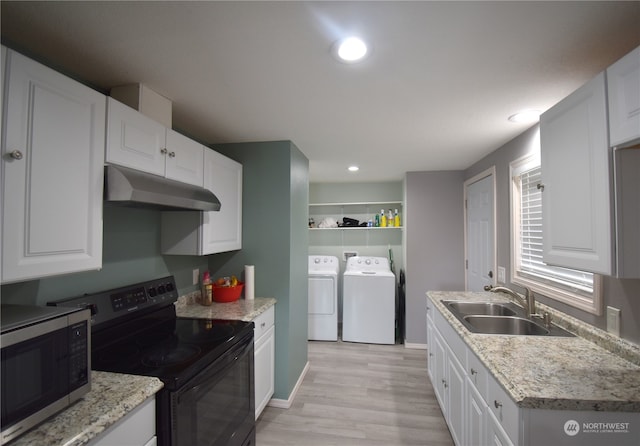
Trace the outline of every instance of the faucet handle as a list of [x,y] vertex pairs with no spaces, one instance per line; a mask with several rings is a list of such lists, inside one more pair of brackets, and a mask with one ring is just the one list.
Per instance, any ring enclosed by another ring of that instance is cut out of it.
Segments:
[[493,286],[491,285],[485,285],[484,288],[485,291],[491,291],[493,288]]

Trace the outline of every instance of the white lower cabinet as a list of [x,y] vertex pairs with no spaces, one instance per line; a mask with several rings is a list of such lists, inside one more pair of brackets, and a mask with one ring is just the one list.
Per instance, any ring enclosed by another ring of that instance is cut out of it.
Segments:
[[428,370],[437,398],[455,444],[473,446],[496,445],[518,445],[520,436],[519,423],[521,411],[500,386],[489,374],[487,369],[466,345],[435,307],[428,299],[427,313]]
[[637,426],[640,422],[640,412],[616,412],[538,409],[519,407],[434,305],[432,301],[427,299],[427,319],[428,372],[444,417],[456,446],[543,446],[552,445],[585,446],[600,446],[604,444],[615,444],[619,446],[637,446],[637,436],[614,433],[599,433],[571,436],[566,431],[568,423],[573,423],[579,428],[588,429],[608,423],[618,426]]
[[275,382],[275,307],[273,306],[254,320],[254,367],[255,397],[255,420],[259,417],[271,398],[274,392]]
[[156,429],[156,407],[155,397],[149,398],[132,412],[128,415],[109,428],[98,437],[89,443],[89,446],[154,446],[157,444]]

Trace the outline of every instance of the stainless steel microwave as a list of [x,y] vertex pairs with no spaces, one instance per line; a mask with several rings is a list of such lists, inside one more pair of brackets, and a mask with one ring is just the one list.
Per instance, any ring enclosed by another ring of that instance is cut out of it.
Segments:
[[0,306],[1,388],[1,444],[5,444],[76,401],[88,392],[91,386],[90,347],[90,311],[83,309],[14,305]]

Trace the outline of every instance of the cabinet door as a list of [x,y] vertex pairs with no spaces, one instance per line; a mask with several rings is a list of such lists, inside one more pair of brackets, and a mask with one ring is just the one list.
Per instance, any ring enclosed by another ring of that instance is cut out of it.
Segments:
[[268,403],[274,392],[275,376],[275,326],[271,326],[264,335],[257,340],[254,349],[255,390],[255,418],[257,419]]
[[622,145],[640,138],[640,46],[607,69],[607,86],[609,110],[609,141],[611,147]]
[[105,116],[105,96],[81,84],[13,51],[8,51],[8,81],[5,93],[5,144],[2,148],[3,194],[3,247],[2,251],[3,281],[10,282],[100,268],[102,263],[102,204]]
[[509,437],[500,425],[500,424],[496,419],[491,411],[487,411],[487,437],[488,435],[487,444],[494,446],[513,446],[513,444]]
[[457,445],[462,444],[465,426],[465,375],[462,367],[451,351],[447,351],[447,386],[448,408],[447,419],[452,437]]
[[204,147],[200,144],[170,129],[166,129],[166,146],[167,150],[166,167],[166,177],[178,181],[202,187],[203,183],[204,166],[203,168]]
[[433,330],[433,355],[429,358],[433,360],[434,375],[433,373],[435,379],[432,382],[434,390],[444,416],[447,417],[448,409],[448,400],[446,397],[446,389],[448,385],[447,380],[446,345],[437,330]]
[[203,214],[203,230],[202,254],[208,254],[242,249],[242,176],[243,170],[241,164],[212,150],[206,149],[205,154],[204,184],[206,188],[213,192],[221,202],[221,209],[216,212],[207,212]]
[[487,435],[486,430],[486,416],[485,403],[482,397],[476,389],[471,380],[467,377],[466,396],[467,396],[465,408],[465,423],[464,444],[471,445],[478,445],[485,444]]
[[165,177],[165,162],[166,158],[165,137],[165,127],[153,120],[143,115],[134,109],[112,98],[108,98],[108,114],[107,131],[106,162],[120,165]]
[[543,200],[543,260],[548,264],[611,275],[612,268],[611,210],[610,206],[609,161],[604,74],[601,73],[589,82],[541,116],[540,130],[541,144],[541,164],[544,187]]
[[[434,327],[433,323],[431,319],[428,314],[427,319],[427,367],[428,375],[432,382],[435,383],[435,364],[434,341]],[[432,307],[430,303],[428,303],[427,312],[430,312]]]

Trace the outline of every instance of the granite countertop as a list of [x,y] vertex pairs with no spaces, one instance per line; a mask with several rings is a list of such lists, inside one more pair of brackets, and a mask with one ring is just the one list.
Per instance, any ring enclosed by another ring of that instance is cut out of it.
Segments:
[[162,382],[157,378],[104,372],[92,371],[92,388],[84,397],[66,409],[32,429],[12,442],[10,446],[78,446],[85,445],[98,436],[108,428],[127,415],[149,398],[154,396],[163,386]]
[[257,297],[252,300],[239,299],[233,302],[221,303],[214,302],[209,306],[203,306],[196,301],[199,296],[197,291],[193,296],[189,295],[180,297],[176,305],[176,312],[178,317],[233,320],[252,321],[271,307],[276,304],[276,298],[265,298]]
[[466,329],[440,301],[446,300],[481,301],[510,301],[504,294],[484,292],[447,292],[429,291],[428,295],[445,318],[517,404],[524,408],[541,409],[640,412],[640,347],[627,342],[542,304],[537,303],[538,309],[552,313],[553,322],[574,333],[577,337],[514,336],[473,333]]

